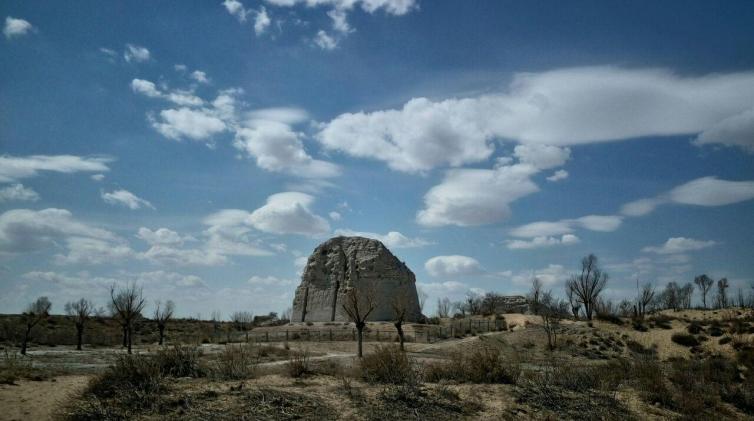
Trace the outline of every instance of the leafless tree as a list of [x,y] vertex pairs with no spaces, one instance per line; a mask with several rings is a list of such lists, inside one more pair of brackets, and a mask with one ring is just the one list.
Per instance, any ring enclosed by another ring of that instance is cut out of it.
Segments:
[[146,303],[146,301],[143,296],[142,288],[133,283],[131,283],[116,291],[116,285],[112,285],[110,290],[111,300],[111,304],[114,315],[119,319],[124,329],[126,344],[128,353],[132,354],[133,325],[136,319],[140,317]]
[[633,306],[632,302],[626,299],[622,299],[618,305],[618,312],[620,317],[631,317],[632,307]]
[[691,308],[691,304],[694,288],[693,284],[691,282],[687,282],[684,286],[680,288],[678,292],[679,306],[684,309],[688,309]]
[[292,309],[291,307],[287,307],[281,314],[280,319],[281,321],[290,322],[292,313]]
[[566,304],[552,295],[550,291],[545,292],[539,291],[537,308],[539,316],[543,319],[543,328],[547,336],[548,342],[548,350],[554,350],[557,346],[557,337],[560,332],[560,321],[563,315],[566,314]]
[[[637,317],[642,318],[646,315],[647,306],[653,302],[655,294],[655,289],[652,284],[649,282],[644,284],[639,292],[637,300]],[[637,281],[637,287],[638,285],[638,279]]]
[[705,274],[695,277],[694,282],[699,288],[700,292],[702,295],[703,307],[707,309],[706,297],[709,291],[712,287],[714,283],[712,279]]
[[679,288],[676,282],[669,282],[658,298],[661,307],[667,309],[672,309],[675,311],[677,311],[679,307]]
[[33,328],[41,322],[48,318],[51,307],[51,303],[48,298],[43,296],[28,305],[22,315],[22,320],[25,326],[25,329],[22,343],[21,354],[26,355],[27,348],[29,339],[30,339]]
[[718,289],[716,301],[719,308],[724,308],[728,307],[727,289],[729,285],[727,278],[721,278],[717,283]]
[[566,284],[566,294],[570,311],[574,319],[578,319],[580,310],[581,308],[581,304],[574,290]]
[[588,320],[592,320],[594,308],[600,294],[607,284],[608,275],[599,268],[597,257],[592,254],[582,259],[582,269],[580,274],[572,276],[570,280],[567,281],[566,286],[567,290],[571,290],[579,302],[583,305],[585,314]]
[[342,307],[342,312],[350,321],[354,323],[357,331],[358,351],[358,356],[360,359],[363,355],[362,351],[363,331],[366,325],[369,315],[373,312],[376,307],[376,291],[369,285],[365,285],[357,288],[355,287],[346,288],[344,300]]
[[249,334],[248,332],[252,329],[254,317],[252,312],[247,311],[238,311],[231,314],[231,319],[236,329],[243,331],[245,334],[245,340],[248,344],[249,340]]
[[429,296],[428,295],[422,288],[418,287],[417,288],[417,293],[420,312],[423,314],[426,303],[427,300]]
[[527,299],[529,303],[531,309],[534,314],[539,314],[539,308],[542,291],[543,286],[541,281],[537,277],[533,277],[530,291],[528,294]]
[[71,316],[73,318],[77,333],[77,350],[82,350],[83,334],[86,322],[87,322],[94,312],[94,305],[91,301],[81,298],[80,300],[66,303],[64,308],[67,315]]
[[478,294],[468,290],[463,304],[466,310],[471,315],[477,315],[481,314],[482,304],[482,297]]
[[175,310],[175,306],[173,301],[169,300],[164,303],[164,305],[158,300],[156,303],[154,314],[154,318],[157,324],[159,332],[159,345],[163,345],[164,341],[164,335],[167,323],[173,316]]
[[398,333],[401,351],[405,351],[404,344],[404,339],[403,323],[405,322],[409,308],[409,301],[406,295],[398,294],[393,299],[391,303],[392,313],[392,321]]
[[438,297],[437,308],[437,317],[442,318],[448,318],[450,315],[451,307],[452,305],[450,300],[446,297],[440,299]]

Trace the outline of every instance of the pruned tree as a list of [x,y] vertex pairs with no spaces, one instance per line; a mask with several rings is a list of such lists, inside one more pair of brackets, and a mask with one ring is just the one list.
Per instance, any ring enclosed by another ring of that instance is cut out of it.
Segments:
[[572,291],[576,298],[583,306],[587,320],[592,320],[594,309],[600,294],[607,284],[608,275],[599,268],[597,256],[591,254],[582,259],[582,269],[580,275],[574,275],[566,282],[566,289]]
[[703,306],[706,310],[707,306],[706,298],[709,291],[712,287],[714,283],[712,279],[705,274],[695,277],[694,282],[699,288],[702,297]]
[[164,336],[166,327],[168,322],[173,316],[175,309],[174,301],[168,300],[163,305],[159,299],[156,303],[154,314],[154,319],[157,323],[159,334],[159,345],[163,345],[164,341]]
[[410,307],[408,297],[404,294],[397,294],[393,299],[391,303],[392,313],[392,321],[397,331],[399,339],[401,351],[405,351],[404,344],[405,340],[403,328],[403,324],[406,320],[407,315]]
[[67,315],[71,316],[73,318],[77,334],[77,350],[82,350],[83,336],[85,325],[89,318],[94,314],[95,310],[94,304],[90,301],[82,297],[80,300],[66,303],[64,308]]
[[142,288],[135,283],[130,283],[116,291],[116,286],[112,285],[110,289],[111,305],[114,314],[118,319],[122,325],[128,353],[132,354],[133,332],[133,323],[140,317],[146,303],[146,301],[143,296]]
[[235,328],[244,332],[245,334],[245,340],[248,344],[249,340],[249,332],[253,327],[253,323],[254,317],[252,312],[246,311],[238,311],[231,314],[231,320]]
[[344,301],[341,308],[344,316],[354,323],[357,331],[358,351],[358,357],[362,358],[363,354],[362,350],[363,332],[367,322],[369,315],[373,312],[376,307],[376,291],[369,285],[364,285],[359,287],[351,287],[346,289],[345,294]]
[[[644,317],[647,310],[647,306],[653,302],[655,294],[655,289],[651,282],[646,282],[641,288],[638,295],[637,302],[637,315],[640,319]],[[638,286],[638,279],[637,281],[637,288]]]
[[541,281],[536,276],[532,280],[530,292],[528,293],[527,298],[531,309],[534,314],[539,314],[539,309],[543,286]]
[[718,280],[717,285],[718,288],[716,301],[719,308],[728,308],[728,303],[727,290],[729,287],[729,283],[726,277]]
[[447,318],[450,316],[450,312],[452,307],[451,301],[446,297],[442,298],[442,299],[438,298],[437,305],[437,317],[442,318]]
[[25,326],[24,337],[23,335],[22,343],[21,354],[26,355],[29,338],[30,340],[33,328],[41,322],[48,318],[51,307],[51,303],[47,297],[43,296],[28,305],[22,314],[21,319]]

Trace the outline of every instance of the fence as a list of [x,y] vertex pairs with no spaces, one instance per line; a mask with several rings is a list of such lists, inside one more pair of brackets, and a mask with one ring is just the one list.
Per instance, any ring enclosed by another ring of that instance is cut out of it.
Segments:
[[[507,326],[504,320],[485,320],[463,319],[453,321],[448,325],[416,325],[404,326],[404,338],[405,342],[430,343],[453,337],[462,337],[467,335],[495,331],[506,330]],[[261,342],[305,341],[310,342],[335,341],[355,341],[357,337],[357,330],[350,326],[335,326],[333,327],[323,327],[279,328],[274,330],[254,331],[249,331],[249,340]],[[367,327],[363,333],[363,340],[377,342],[396,342],[399,340],[396,328],[379,327],[381,328]]]

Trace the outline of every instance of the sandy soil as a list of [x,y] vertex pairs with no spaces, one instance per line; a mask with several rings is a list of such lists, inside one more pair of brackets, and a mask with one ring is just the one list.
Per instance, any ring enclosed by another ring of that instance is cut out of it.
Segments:
[[89,376],[82,375],[57,377],[44,381],[19,381],[17,385],[0,385],[0,420],[47,420],[52,419],[59,407],[71,397],[80,393],[86,386]]

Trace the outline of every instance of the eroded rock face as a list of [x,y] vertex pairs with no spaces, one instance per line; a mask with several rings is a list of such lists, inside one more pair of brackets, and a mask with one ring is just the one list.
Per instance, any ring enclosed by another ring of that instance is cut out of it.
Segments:
[[295,322],[314,321],[348,321],[341,308],[347,288],[371,288],[374,292],[376,300],[376,308],[369,318],[370,321],[384,321],[391,320],[393,316],[392,302],[397,296],[407,307],[407,321],[418,321],[421,317],[414,274],[405,264],[398,259],[379,241],[360,237],[335,237],[319,245],[309,257],[302,276],[302,280],[295,293],[291,321]]

